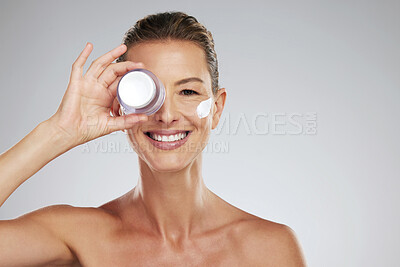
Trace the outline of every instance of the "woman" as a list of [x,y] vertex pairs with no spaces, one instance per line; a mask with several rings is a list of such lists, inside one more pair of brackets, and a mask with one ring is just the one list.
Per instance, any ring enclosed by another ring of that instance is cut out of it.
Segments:
[[[154,14],[141,20],[127,32],[123,44],[95,60],[84,75],[83,67],[93,48],[89,42],[73,64],[68,88],[56,113],[38,126],[16,145],[0,156],[0,200],[2,204],[16,188],[53,159],[76,146],[118,130],[126,131],[131,146],[138,153],[140,177],[138,183],[130,192],[97,208],[82,208],[65,205],[55,205],[32,212],[13,220],[0,222],[0,266],[202,266],[304,266],[305,263],[294,233],[289,227],[251,215],[229,204],[217,196],[205,186],[201,173],[202,151],[206,145],[211,131],[217,126],[225,104],[226,90],[218,87],[218,67],[212,36],[195,18],[179,12]],[[161,109],[151,116],[134,114],[121,116],[115,99],[117,83],[125,73],[136,68],[145,68],[156,74],[166,87],[166,99]],[[201,119],[195,112],[198,104],[210,98],[212,102],[208,115]]]

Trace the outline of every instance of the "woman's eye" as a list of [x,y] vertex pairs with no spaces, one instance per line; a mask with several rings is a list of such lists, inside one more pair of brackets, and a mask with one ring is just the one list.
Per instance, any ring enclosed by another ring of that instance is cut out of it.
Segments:
[[196,91],[188,89],[185,89],[181,91],[181,94],[185,95],[189,95],[198,94]]

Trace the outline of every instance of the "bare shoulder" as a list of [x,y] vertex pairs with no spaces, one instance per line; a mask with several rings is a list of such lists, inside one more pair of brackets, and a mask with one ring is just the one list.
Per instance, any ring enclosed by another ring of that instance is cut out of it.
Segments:
[[23,219],[28,218],[33,220],[42,221],[47,223],[56,225],[62,222],[64,223],[78,221],[82,223],[86,221],[93,223],[95,219],[99,219],[101,217],[101,221],[106,220],[108,221],[113,220],[113,214],[108,212],[104,209],[91,207],[76,207],[69,205],[53,205],[44,207],[31,212],[19,217],[19,219]]
[[251,263],[256,266],[285,266],[302,267],[306,265],[302,250],[295,233],[289,226],[266,220],[255,216],[251,219],[244,220],[240,225],[236,231],[242,244],[241,249]]
[[306,265],[302,250],[295,233],[289,226],[261,218],[236,207],[223,200],[223,202],[232,216],[225,216],[231,218],[229,235],[234,244],[236,253],[250,266],[274,266],[297,267],[304,267]]
[[118,225],[118,217],[101,208],[87,207],[76,207],[69,205],[51,205],[26,214],[18,218],[18,220],[30,220],[39,223],[48,229],[52,231],[58,236],[66,241],[70,245],[80,237],[90,235],[90,233],[99,233],[108,229],[113,229],[113,225]]

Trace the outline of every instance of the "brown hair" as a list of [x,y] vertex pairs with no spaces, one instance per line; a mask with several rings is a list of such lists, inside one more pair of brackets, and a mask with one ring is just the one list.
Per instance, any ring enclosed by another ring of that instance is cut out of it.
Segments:
[[[200,23],[193,17],[181,12],[165,12],[146,16],[142,19],[136,22],[136,24],[127,31],[122,42],[129,48],[133,46],[133,45],[147,41],[162,40],[182,40],[191,41],[200,46],[203,50],[205,52],[206,60],[212,83],[212,90],[215,95],[219,88],[218,81],[219,74],[217,56],[214,47],[214,41],[211,33]],[[121,62],[126,60],[126,53],[117,58],[117,62]]]

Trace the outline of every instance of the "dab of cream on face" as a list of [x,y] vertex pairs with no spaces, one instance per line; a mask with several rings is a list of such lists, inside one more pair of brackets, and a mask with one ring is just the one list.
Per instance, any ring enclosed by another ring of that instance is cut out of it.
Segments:
[[210,98],[208,99],[203,101],[198,105],[196,111],[197,109],[197,114],[200,119],[208,116],[210,112],[211,108],[212,100],[212,98]]

